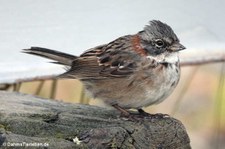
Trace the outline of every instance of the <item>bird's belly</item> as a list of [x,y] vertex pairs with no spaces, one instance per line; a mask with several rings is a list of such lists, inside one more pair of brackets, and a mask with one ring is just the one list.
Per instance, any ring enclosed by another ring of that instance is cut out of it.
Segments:
[[107,104],[112,105],[117,104],[124,108],[133,108],[137,109],[162,102],[164,99],[170,95],[178,83],[180,74],[180,70],[173,68],[176,66],[167,66],[169,67],[164,69],[161,74],[152,74],[151,76],[143,78],[143,76],[135,78],[115,78],[112,80],[95,80],[89,81],[85,83],[86,88],[93,97],[103,100]]
[[150,105],[157,104],[163,101],[173,92],[179,81],[180,75],[180,70],[179,66],[170,64],[167,68],[164,68],[164,70],[162,74],[159,73],[157,76],[155,76],[153,85],[145,85],[146,87],[144,90],[143,94],[145,94],[144,98],[140,99],[139,100],[139,101],[135,103],[134,101],[132,106],[136,108],[138,108],[145,107]]

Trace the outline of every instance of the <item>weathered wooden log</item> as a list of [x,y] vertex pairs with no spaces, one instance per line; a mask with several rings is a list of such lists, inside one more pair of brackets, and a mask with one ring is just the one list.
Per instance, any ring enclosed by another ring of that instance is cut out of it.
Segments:
[[97,148],[111,148],[152,149],[190,149],[190,141],[185,129],[181,122],[171,117],[155,118],[144,118],[138,121],[132,121],[119,117],[119,112],[100,107],[86,105],[65,103],[53,100],[43,99],[29,95],[12,92],[8,92],[0,91],[0,144],[1,148],[18,147],[20,146],[24,148],[34,147],[54,149],[61,148]]

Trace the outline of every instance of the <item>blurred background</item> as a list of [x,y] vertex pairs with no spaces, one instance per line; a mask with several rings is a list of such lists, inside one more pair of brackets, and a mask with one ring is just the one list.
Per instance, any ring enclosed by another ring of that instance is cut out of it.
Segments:
[[[193,59],[203,56],[207,56],[214,52],[219,51],[225,55],[225,32],[224,28],[225,24],[224,13],[225,1],[221,0],[209,1],[211,0],[187,1],[174,0],[168,1],[158,0],[157,2],[152,0],[133,1],[127,0],[111,0],[107,1],[101,0],[89,1],[75,0],[77,1],[69,0],[65,1],[61,0],[49,1],[51,0],[38,0],[34,1],[24,0],[19,0],[15,1],[11,0],[0,0],[0,67],[0,89],[37,95],[44,98],[52,98],[58,100],[62,100],[66,102],[88,104],[100,106],[105,106],[100,101],[92,99],[85,95],[83,85],[77,80],[56,80],[52,78],[57,75],[65,71],[62,66],[51,64],[48,60],[33,56],[21,53],[21,49],[37,46],[58,50],[76,55],[80,55],[83,51],[96,46],[107,43],[121,36],[136,33],[141,30],[151,20],[156,19],[166,23],[172,27],[182,43],[188,48],[181,53],[181,59],[187,55],[192,55],[189,57]],[[169,98],[159,105],[148,107],[145,110],[152,113],[167,113],[180,120],[184,124],[191,139],[191,144],[193,149],[222,149],[225,145],[225,103],[224,99],[225,95],[224,87],[225,67],[223,63],[209,63],[211,64],[188,66],[182,67],[182,72],[181,79],[178,86],[174,92]]]

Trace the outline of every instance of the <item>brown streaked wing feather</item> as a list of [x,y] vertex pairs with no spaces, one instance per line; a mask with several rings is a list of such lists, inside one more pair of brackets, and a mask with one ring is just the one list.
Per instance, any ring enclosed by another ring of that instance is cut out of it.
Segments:
[[99,73],[103,76],[104,76],[123,77],[132,74],[134,70],[135,72],[136,66],[136,61],[134,61],[134,54],[128,51],[122,50],[117,50],[112,53],[108,53],[104,54],[99,57],[99,61],[100,65],[101,65],[105,66],[103,70]]
[[108,46],[106,44],[105,45],[101,45],[94,48],[92,48],[88,50],[87,50],[82,54],[79,56],[81,57],[96,56],[100,54],[101,54],[104,50],[105,52],[104,47]]
[[129,43],[130,39],[129,41],[130,36],[124,36],[106,45],[99,46],[92,49],[88,50],[85,52],[78,58],[74,61],[70,70],[63,75],[70,76],[74,76],[77,78],[84,79],[91,78],[100,79],[110,77],[127,77],[125,76],[132,74],[134,70],[135,71],[137,66],[135,58],[137,56],[135,52],[127,49],[132,48],[132,45]]
[[97,61],[97,57],[91,56],[87,56],[89,57],[80,57],[75,60],[72,64],[72,67],[65,73],[60,76],[65,77],[70,77],[80,79],[96,78],[100,77],[99,74],[103,66],[99,66],[98,62]]

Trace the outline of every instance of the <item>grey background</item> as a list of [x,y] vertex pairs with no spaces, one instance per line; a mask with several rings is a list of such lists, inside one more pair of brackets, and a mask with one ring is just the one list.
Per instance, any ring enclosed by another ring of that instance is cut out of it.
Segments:
[[175,0],[166,1],[160,0],[156,1],[150,0],[135,1],[129,0],[110,0],[106,1],[102,0],[89,1],[77,0],[32,0],[0,0],[0,82],[11,82],[16,79],[20,78],[52,74],[57,74],[63,72],[60,66],[46,63],[48,60],[21,53],[21,49],[28,48],[32,46],[37,46],[49,48],[71,53],[77,55],[81,54],[85,50],[95,46],[109,42],[121,36],[128,34],[133,34],[143,29],[149,20],[156,19],[165,22],[171,26],[180,39],[182,44],[188,48],[185,52],[189,53],[197,49],[211,50],[218,49],[223,49],[225,52],[225,32],[224,28],[225,24],[224,18],[225,10],[224,8],[225,4],[225,0],[216,0],[212,1],[208,0],[191,0],[187,1]]

